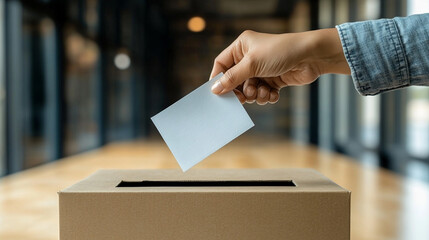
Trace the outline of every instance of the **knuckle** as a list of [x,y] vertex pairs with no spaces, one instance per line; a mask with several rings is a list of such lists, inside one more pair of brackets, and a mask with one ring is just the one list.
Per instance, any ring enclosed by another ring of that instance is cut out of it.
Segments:
[[216,57],[214,60],[214,65],[222,65],[221,61],[220,61],[219,57]]
[[[236,50],[241,51],[242,47],[242,39],[237,39],[239,40],[235,41],[234,46],[234,50]],[[235,51],[232,51],[233,54]]]
[[255,55],[251,53],[248,53],[246,57],[247,61],[247,64],[249,68],[250,73],[253,75],[256,73],[257,65],[257,61]]
[[213,65],[219,69],[219,67],[222,71],[223,72],[227,70],[227,68],[220,58],[218,57],[216,57],[214,61]]
[[250,36],[255,32],[251,30],[245,30],[245,32],[244,30],[240,36],[241,37],[249,37]]

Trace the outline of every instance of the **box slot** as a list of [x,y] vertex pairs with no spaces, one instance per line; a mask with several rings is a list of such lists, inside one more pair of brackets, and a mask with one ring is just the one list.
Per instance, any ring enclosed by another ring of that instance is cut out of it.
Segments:
[[115,187],[296,187],[295,183],[291,180],[256,180],[246,181],[242,180],[214,181],[199,180],[193,181],[155,181],[145,180],[143,181],[122,181]]

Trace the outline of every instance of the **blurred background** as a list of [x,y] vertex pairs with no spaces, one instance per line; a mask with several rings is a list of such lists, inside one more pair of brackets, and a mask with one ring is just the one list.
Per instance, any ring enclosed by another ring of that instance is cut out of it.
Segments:
[[[407,15],[429,11],[429,2],[415,0],[175,0],[0,0],[0,177],[98,147],[111,142],[147,138],[160,138],[149,118],[208,80],[214,58],[242,32],[247,29],[270,33],[284,33],[331,27],[345,22]],[[356,92],[349,76],[325,75],[310,86],[290,87],[282,90],[280,103],[265,106],[245,105],[256,125],[247,135],[284,137],[302,144],[312,144],[327,150],[346,154],[369,166],[380,166],[411,177],[429,181],[429,88],[413,87],[383,94],[375,97],[362,97]]]

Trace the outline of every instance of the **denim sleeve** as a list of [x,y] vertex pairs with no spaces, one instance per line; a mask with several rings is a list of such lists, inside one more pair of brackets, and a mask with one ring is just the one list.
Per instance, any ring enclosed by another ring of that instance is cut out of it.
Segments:
[[414,85],[429,86],[429,14],[423,14],[406,17],[398,17],[391,19],[384,19],[342,24],[336,26],[339,34],[346,59],[350,67],[354,84],[359,93],[363,95],[375,95],[379,93],[407,86]]

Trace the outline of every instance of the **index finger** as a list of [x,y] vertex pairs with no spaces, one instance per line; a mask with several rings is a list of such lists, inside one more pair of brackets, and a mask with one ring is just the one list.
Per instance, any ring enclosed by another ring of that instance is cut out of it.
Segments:
[[234,65],[234,59],[232,51],[235,41],[234,41],[215,58],[213,67],[210,75],[210,79],[211,79],[217,75],[222,72],[224,73],[230,68]]

